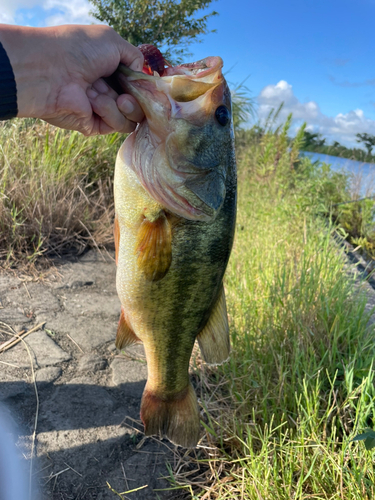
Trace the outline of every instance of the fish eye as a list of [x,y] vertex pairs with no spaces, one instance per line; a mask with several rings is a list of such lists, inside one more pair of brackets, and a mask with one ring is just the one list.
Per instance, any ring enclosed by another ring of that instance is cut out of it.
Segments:
[[215,116],[218,122],[221,126],[225,126],[230,120],[230,112],[226,106],[222,105],[217,108],[215,112]]

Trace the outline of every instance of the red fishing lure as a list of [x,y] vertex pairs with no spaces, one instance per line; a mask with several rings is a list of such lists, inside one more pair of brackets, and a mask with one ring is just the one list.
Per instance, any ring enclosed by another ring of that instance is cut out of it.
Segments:
[[150,44],[142,44],[138,46],[138,47],[144,56],[144,63],[143,72],[147,74],[153,75],[155,70],[162,77],[165,69],[165,65],[169,65],[165,60],[163,56],[159,50],[154,46]]

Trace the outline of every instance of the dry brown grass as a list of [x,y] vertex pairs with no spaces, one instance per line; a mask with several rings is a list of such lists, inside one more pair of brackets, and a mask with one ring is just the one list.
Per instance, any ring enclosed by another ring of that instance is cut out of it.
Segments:
[[114,213],[112,187],[113,170],[117,151],[123,138],[116,134],[108,137],[85,138],[78,133],[60,130],[38,121],[30,120],[14,120],[0,126],[0,265],[7,268],[35,262],[37,258],[61,255],[67,252],[82,253],[86,248],[112,245],[112,225]]

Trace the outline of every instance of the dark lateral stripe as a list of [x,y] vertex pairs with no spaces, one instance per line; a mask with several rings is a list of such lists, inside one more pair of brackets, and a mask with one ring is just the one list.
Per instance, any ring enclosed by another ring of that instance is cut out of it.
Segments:
[[18,112],[17,101],[17,89],[13,71],[9,58],[1,43],[0,44],[0,120],[7,120],[16,117]]

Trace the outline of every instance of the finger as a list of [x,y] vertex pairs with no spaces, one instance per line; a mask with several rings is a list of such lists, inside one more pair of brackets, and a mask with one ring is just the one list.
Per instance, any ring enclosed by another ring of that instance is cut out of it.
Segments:
[[119,109],[126,118],[133,122],[140,123],[144,118],[144,114],[142,109],[138,103],[135,98],[127,94],[123,94],[117,97],[116,103]]
[[102,78],[100,78],[93,83],[92,86],[99,94],[105,94],[115,100],[118,96],[117,92],[110,87]]
[[91,93],[88,91],[88,96],[94,112],[102,119],[103,123],[100,123],[100,133],[103,134],[110,133],[115,131],[123,133],[130,133],[135,129],[136,125],[135,123],[127,119],[119,110],[117,106],[116,101],[104,94],[100,94],[93,98]]
[[141,51],[128,42],[124,40],[120,47],[120,62],[124,64],[135,71],[142,71],[144,61],[144,57]]

